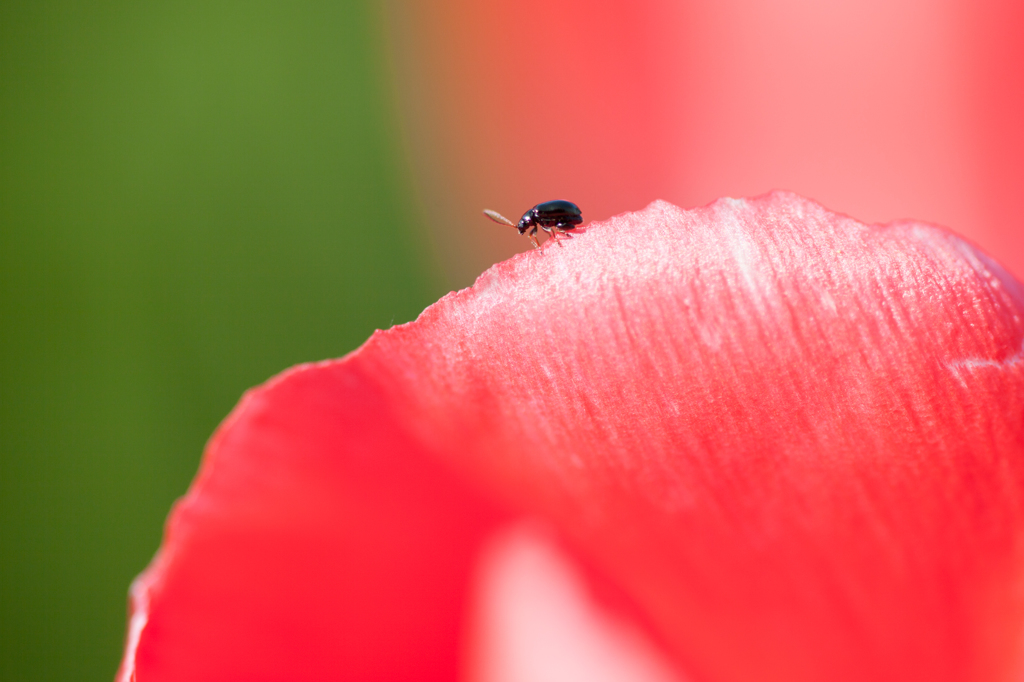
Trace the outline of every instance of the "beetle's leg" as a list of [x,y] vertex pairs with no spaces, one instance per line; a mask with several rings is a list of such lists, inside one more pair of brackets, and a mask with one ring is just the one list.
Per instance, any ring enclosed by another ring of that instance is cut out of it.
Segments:
[[527,235],[536,250],[540,248],[540,244],[536,236],[537,231],[537,227],[534,227]]
[[554,225],[548,230],[551,238],[561,247],[561,241],[560,236],[565,234],[559,225]]

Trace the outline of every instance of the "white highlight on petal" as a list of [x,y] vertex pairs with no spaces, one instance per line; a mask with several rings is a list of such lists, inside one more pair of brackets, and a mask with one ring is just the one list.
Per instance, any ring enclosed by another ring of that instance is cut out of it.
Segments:
[[468,656],[467,681],[478,682],[685,682],[654,644],[638,628],[609,611],[594,600],[582,575],[551,539],[535,525],[521,525],[505,531],[495,538],[481,560],[474,598]]
[[136,682],[136,655],[143,631],[148,623],[150,606],[150,592],[157,576],[160,572],[158,566],[162,560],[162,556],[159,551],[148,568],[132,582],[129,593],[131,612],[126,639],[125,652],[120,668],[115,678],[116,682]]

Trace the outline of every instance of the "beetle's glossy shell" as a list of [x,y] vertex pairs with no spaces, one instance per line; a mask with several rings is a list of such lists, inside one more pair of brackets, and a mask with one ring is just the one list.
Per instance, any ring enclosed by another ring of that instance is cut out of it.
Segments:
[[572,202],[561,200],[553,200],[536,205],[523,215],[518,225],[518,229],[522,232],[532,226],[538,226],[543,228],[558,227],[564,230],[573,229],[583,222],[582,213],[578,206]]

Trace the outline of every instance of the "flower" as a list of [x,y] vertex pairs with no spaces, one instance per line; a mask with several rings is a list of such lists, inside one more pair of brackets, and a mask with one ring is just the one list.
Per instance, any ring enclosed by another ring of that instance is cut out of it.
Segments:
[[[749,200],[724,199],[689,212],[663,202],[589,226],[574,238],[498,263],[469,289],[447,295],[413,322],[379,333],[341,360],[297,367],[248,393],[211,440],[194,486],[171,514],[161,552],[132,588],[132,616],[120,680],[451,679],[488,669],[487,624],[482,622],[480,566],[503,556],[494,546],[522,519],[538,519],[549,531],[513,531],[505,549],[545,534],[594,591],[595,604],[645,634],[677,674],[697,680],[1004,680],[1020,672],[1024,596],[1024,288],[982,252],[942,229],[912,222],[866,226],[791,194],[776,193]],[[543,551],[517,554],[526,569],[570,581]]]

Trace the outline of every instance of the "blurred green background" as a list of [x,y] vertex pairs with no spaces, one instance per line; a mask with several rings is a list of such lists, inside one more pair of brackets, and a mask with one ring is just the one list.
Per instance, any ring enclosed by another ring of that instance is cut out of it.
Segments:
[[0,672],[3,680],[112,680],[121,653],[129,582],[145,567],[158,545],[165,516],[196,470],[203,443],[246,388],[295,363],[342,355],[359,345],[374,329],[409,320],[443,291],[427,253],[402,156],[388,77],[380,8],[372,2],[47,2],[4,1],[0,6],[0,546]]

